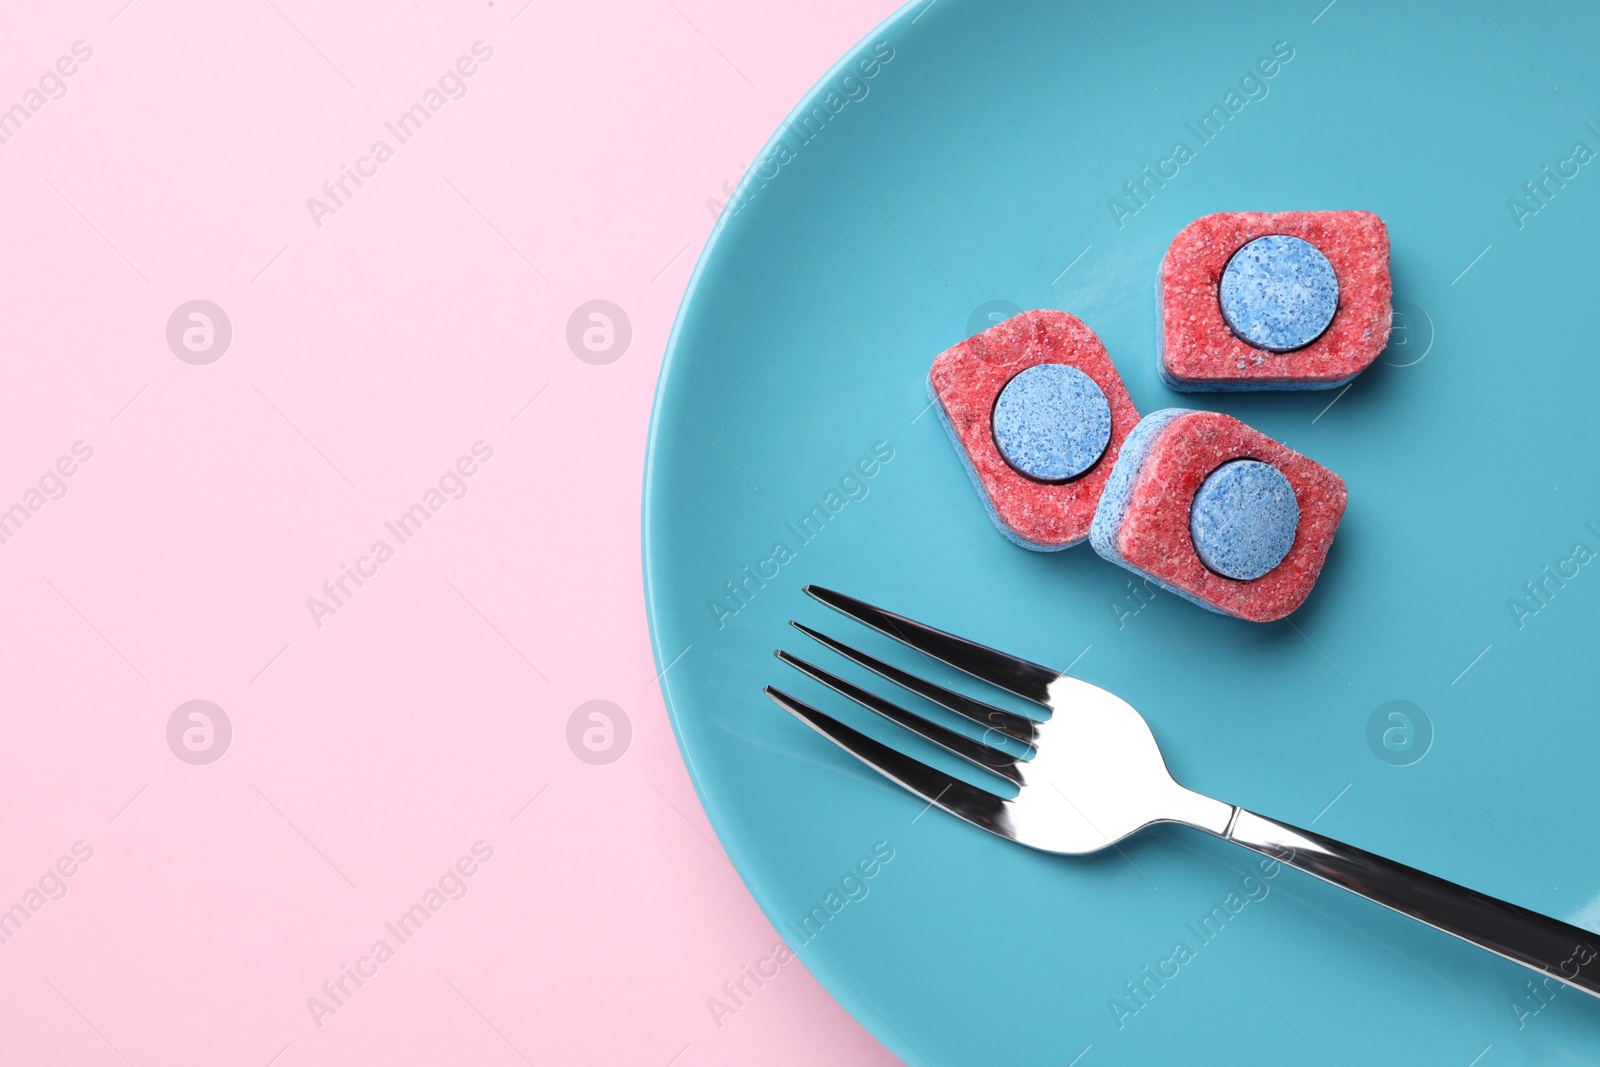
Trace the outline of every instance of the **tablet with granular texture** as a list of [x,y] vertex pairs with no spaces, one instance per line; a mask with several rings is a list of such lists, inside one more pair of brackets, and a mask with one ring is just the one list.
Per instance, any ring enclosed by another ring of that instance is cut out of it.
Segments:
[[1316,582],[1346,507],[1346,485],[1337,474],[1227,415],[1174,408],[1153,412],[1126,438],[1092,524],[1091,543],[1098,554],[1207,609],[1258,623],[1280,619],[1302,606]]
[[1123,440],[1140,418],[1100,339],[1078,318],[1056,310],[1033,310],[1017,315],[946,350],[933,361],[927,385],[933,403],[993,521],[1007,538],[1036,552],[1061,550],[1084,541]]
[[1209,215],[1190,223],[1174,238],[1162,261],[1157,282],[1159,371],[1166,384],[1179,391],[1301,390],[1343,386],[1376,360],[1388,341],[1393,313],[1387,227],[1377,215],[1363,211],[1297,211],[1276,213],[1234,212]]

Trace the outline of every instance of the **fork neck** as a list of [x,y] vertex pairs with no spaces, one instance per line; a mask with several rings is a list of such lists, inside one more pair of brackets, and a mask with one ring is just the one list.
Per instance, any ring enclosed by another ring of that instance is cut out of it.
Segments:
[[1200,794],[1178,785],[1177,792],[1172,801],[1174,814],[1168,816],[1168,821],[1180,823],[1224,838],[1240,810],[1233,805]]

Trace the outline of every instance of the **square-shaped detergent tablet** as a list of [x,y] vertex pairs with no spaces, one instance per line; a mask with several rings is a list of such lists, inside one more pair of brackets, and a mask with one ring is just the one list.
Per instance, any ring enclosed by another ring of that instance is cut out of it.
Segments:
[[1084,540],[1124,438],[1138,422],[1138,413],[1102,342],[1081,320],[1054,309],[1024,312],[948,349],[935,359],[927,379],[930,396],[991,516],[1004,535],[1021,546],[1038,551],[1062,550]]
[[1305,601],[1320,573],[1346,505],[1346,488],[1341,477],[1228,415],[1174,408],[1158,411],[1145,418],[1126,439],[1093,521],[1091,543],[1097,553],[1208,609],[1255,622],[1273,621],[1289,614]]
[[1157,276],[1159,371],[1166,384],[1181,391],[1299,390],[1332,388],[1347,383],[1375,360],[1388,341],[1393,311],[1387,226],[1373,213],[1361,211],[1302,211],[1273,213],[1235,212],[1208,215],[1189,224],[1171,242]]

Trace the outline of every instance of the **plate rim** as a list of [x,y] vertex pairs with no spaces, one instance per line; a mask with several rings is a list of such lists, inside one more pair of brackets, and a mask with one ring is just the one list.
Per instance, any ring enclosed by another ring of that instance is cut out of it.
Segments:
[[[686,318],[731,217],[728,208],[741,201],[758,177],[752,162],[728,198],[698,258],[679,303],[661,361],[646,435],[641,497],[640,546],[647,629],[662,700],[680,756],[705,815],[725,854],[765,919],[783,939],[783,925],[769,896],[745,871],[749,860],[742,847],[720,830],[721,810],[708,799],[708,791],[680,725],[680,711],[665,673],[668,665],[659,635],[660,589],[652,559],[652,524],[666,392],[678,353]],[[785,115],[753,158],[759,162],[774,150],[785,132],[832,88],[835,79],[877,40],[914,10],[929,8],[938,0],[907,0],[849,47],[837,61],[823,72]],[[866,1001],[857,1002],[796,953],[795,958],[829,995],[883,1047],[905,1062],[907,1053],[864,1010]]]

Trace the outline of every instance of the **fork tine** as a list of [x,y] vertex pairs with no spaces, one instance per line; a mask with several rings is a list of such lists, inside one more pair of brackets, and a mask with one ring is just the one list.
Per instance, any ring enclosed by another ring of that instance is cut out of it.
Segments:
[[890,681],[978,724],[1031,744],[1036,738],[1036,724],[1034,720],[975,699],[919,677],[853,648],[792,619],[791,625],[817,642]]
[[768,686],[763,690],[775,703],[886,777],[929,802],[975,825],[1009,839],[1014,839],[1006,800],[901,753],[773,687]]
[[779,659],[865,708],[916,733],[930,741],[978,766],[1002,776],[1020,785],[1022,777],[1016,765],[1019,759],[1011,754],[956,732],[906,709],[783,650],[775,652]]
[[807,585],[803,590],[818,601],[869,626],[888,636],[984,681],[1047,707],[1048,686],[1060,676],[1059,672],[1029,661],[1009,655],[873,606],[853,597],[814,585]]

